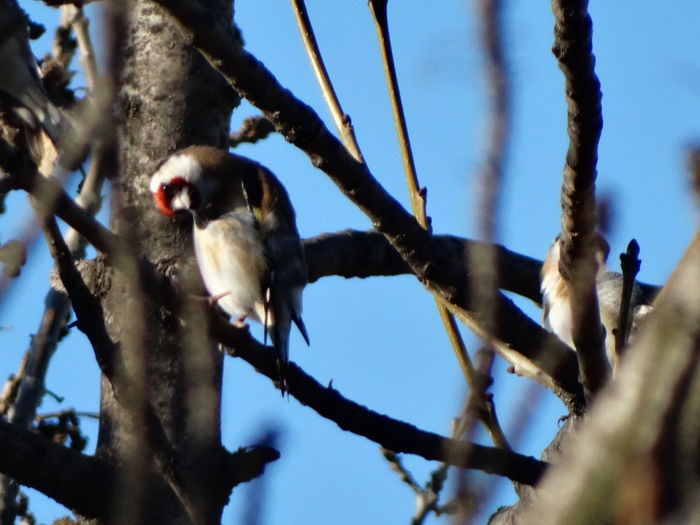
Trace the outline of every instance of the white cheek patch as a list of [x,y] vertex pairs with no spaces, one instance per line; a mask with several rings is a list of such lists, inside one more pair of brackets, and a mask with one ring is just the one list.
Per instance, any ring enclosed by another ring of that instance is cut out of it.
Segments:
[[192,210],[192,203],[189,194],[185,191],[181,191],[171,200],[171,208],[176,211],[181,210]]
[[161,166],[152,177],[149,186],[151,193],[156,193],[163,184],[166,184],[174,178],[179,177],[193,184],[197,184],[202,176],[202,169],[199,163],[189,155],[181,154],[175,154],[164,163]]

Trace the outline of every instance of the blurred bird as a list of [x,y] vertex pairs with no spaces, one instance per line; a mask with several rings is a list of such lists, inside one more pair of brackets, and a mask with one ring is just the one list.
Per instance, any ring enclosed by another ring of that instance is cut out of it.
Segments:
[[[572,336],[572,319],[569,286],[559,270],[561,236],[557,234],[547,254],[541,272],[541,289],[543,296],[543,326],[555,334],[570,347],[575,348]],[[597,269],[596,286],[601,323],[604,329],[606,355],[614,374],[617,368],[618,356],[615,347],[615,340],[621,303],[623,283],[622,275],[607,271],[605,265],[610,249],[608,243],[597,233],[595,237]],[[648,312],[650,307],[642,304],[644,297],[639,286],[635,283],[632,290],[628,320],[628,334]]]
[[12,97],[14,111],[33,129],[43,128],[53,144],[57,145],[60,132],[66,122],[60,111],[49,99],[39,77],[39,68],[29,46],[29,37],[26,17],[15,0],[0,0],[0,91]]
[[286,369],[288,362],[288,341],[291,323],[295,323],[308,345],[310,340],[301,317],[303,288],[307,281],[307,270],[303,249],[295,223],[295,214],[286,191],[278,179],[268,170],[254,161],[211,147],[197,145],[178,151],[165,160],[151,177],[150,188],[159,211],[172,218],[179,212],[188,212],[194,217],[194,249],[203,281],[214,301],[240,325],[247,319],[263,323],[265,335],[270,334],[276,354],[282,394],[287,390]]

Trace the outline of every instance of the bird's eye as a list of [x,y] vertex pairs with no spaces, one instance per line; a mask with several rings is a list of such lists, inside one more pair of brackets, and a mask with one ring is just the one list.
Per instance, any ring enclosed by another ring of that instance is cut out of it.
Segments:
[[178,189],[175,185],[171,184],[163,183],[160,188],[167,201],[170,202],[175,195],[178,190]]

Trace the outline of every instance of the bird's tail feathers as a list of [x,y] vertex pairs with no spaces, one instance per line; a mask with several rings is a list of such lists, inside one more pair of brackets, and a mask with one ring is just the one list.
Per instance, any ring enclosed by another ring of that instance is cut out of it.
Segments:
[[270,333],[276,357],[276,361],[278,372],[278,378],[281,391],[283,395],[287,392],[287,372],[289,359],[288,348],[289,322],[288,317],[285,324],[284,319],[277,319],[274,325],[270,327]]
[[300,333],[308,346],[310,346],[310,340],[304,323],[300,315],[293,311],[292,312],[292,320],[297,327]]
[[288,361],[283,359],[278,356],[276,360],[277,369],[280,392],[283,397],[288,393],[287,373],[288,365]]

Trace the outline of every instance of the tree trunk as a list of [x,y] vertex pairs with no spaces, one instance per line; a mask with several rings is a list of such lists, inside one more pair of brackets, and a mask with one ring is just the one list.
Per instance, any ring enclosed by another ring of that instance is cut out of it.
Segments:
[[[120,465],[109,522],[122,523],[218,523],[229,494],[218,481],[221,477],[220,403],[222,356],[215,344],[205,334],[206,323],[157,307],[145,291],[142,277],[113,271],[103,301],[108,330],[117,350],[106,363],[113,376],[102,378],[101,407],[98,454]],[[192,267],[191,223],[167,220],[155,211],[148,188],[149,176],[161,160],[178,148],[197,143],[226,147],[231,110],[239,101],[224,81],[182,37],[162,8],[147,0],[137,0],[130,5],[131,25],[128,32],[118,101],[123,119],[117,138],[116,175],[113,185],[110,221],[113,230],[127,239],[126,255],[135,262],[144,257],[169,276],[184,279],[196,274]],[[232,16],[232,0],[205,0],[209,9],[229,21]],[[200,330],[195,333],[183,333],[182,324]]]

